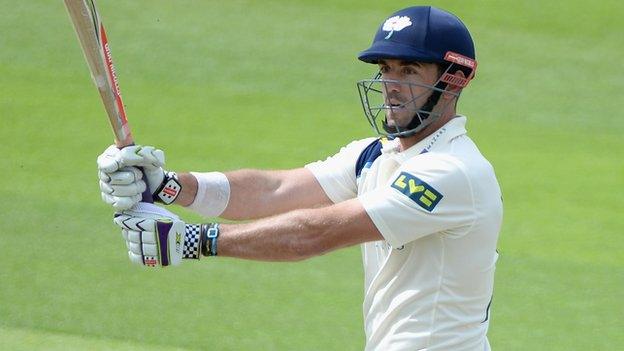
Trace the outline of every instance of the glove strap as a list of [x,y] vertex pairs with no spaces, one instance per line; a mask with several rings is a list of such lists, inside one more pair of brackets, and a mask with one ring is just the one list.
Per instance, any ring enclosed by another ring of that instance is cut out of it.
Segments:
[[177,174],[174,172],[164,172],[164,177],[163,181],[159,187],[153,195],[154,201],[168,205],[174,202],[179,195],[182,189],[182,185],[179,181]]
[[203,224],[201,232],[202,234],[201,239],[202,237],[202,256],[217,256],[217,243],[220,232],[219,227],[219,223],[212,223],[210,224]]
[[201,230],[202,225],[194,224],[185,224],[185,235],[183,249],[183,259],[200,259],[201,236]]

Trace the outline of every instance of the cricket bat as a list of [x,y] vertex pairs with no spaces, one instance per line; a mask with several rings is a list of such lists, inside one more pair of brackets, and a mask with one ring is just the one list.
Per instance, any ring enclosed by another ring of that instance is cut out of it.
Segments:
[[[64,0],[65,4],[77,35],[85,58],[88,64],[92,78],[99,92],[114,134],[116,147],[121,148],[132,145],[134,142],[127,119],[111,54],[105,30],[97,10],[94,0]],[[142,201],[152,203],[152,197],[148,188],[143,194]]]

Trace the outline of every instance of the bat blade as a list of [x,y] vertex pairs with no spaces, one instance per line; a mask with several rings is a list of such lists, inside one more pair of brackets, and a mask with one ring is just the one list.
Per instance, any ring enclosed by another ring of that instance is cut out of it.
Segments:
[[99,92],[107,113],[115,138],[115,144],[120,148],[133,144],[134,142],[127,119],[120,91],[116,73],[114,68],[105,30],[98,13],[94,0],[64,0],[65,4],[80,42],[84,56],[88,64],[93,81]]
[[[126,116],[125,109],[121,97],[119,86],[112,59],[104,27],[100,19],[94,0],[64,0],[65,4],[80,42],[84,56],[88,64],[92,78],[99,92],[107,113],[115,138],[115,144],[120,149],[134,144],[134,142]],[[148,187],[142,194],[142,202],[153,203],[152,195]]]

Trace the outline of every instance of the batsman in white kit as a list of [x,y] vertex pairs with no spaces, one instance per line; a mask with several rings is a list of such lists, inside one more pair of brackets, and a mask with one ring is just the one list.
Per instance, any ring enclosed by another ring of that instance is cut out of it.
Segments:
[[[297,261],[357,244],[361,246],[365,274],[363,307],[366,350],[490,350],[487,334],[497,252],[496,248],[503,212],[501,193],[493,168],[466,133],[467,118],[455,112],[461,91],[474,79],[477,66],[473,41],[465,25],[454,15],[435,7],[417,6],[400,10],[386,18],[377,30],[371,46],[359,54],[358,59],[378,69],[372,78],[359,81],[357,86],[366,118],[379,137],[354,141],[326,160],[310,163],[299,169],[269,171],[247,169],[225,172],[201,172],[179,173],[164,171],[164,152],[149,146],[110,147],[97,159],[103,200],[117,210],[114,221],[121,227],[131,262],[149,266],[177,265],[185,259],[222,256],[271,261]],[[240,224],[199,223],[190,225],[162,207],[141,202],[141,193],[147,188],[153,195],[154,201],[161,204],[179,204],[205,216],[247,221]]]

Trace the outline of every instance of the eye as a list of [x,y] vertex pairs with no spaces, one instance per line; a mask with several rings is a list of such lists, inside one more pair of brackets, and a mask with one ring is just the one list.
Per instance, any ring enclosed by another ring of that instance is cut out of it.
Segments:
[[390,72],[390,67],[385,65],[381,66],[380,65],[379,71],[382,73],[386,73]]
[[413,67],[409,66],[403,66],[401,72],[405,75],[413,75],[418,73]]

